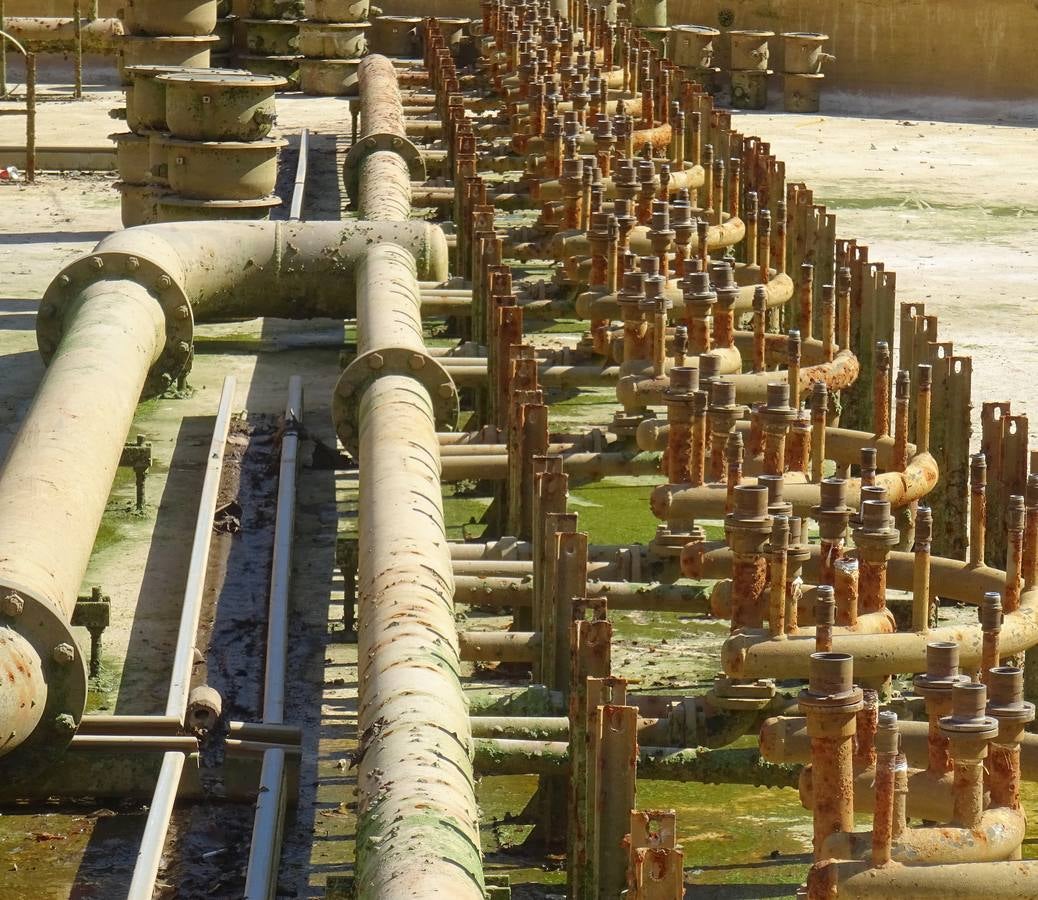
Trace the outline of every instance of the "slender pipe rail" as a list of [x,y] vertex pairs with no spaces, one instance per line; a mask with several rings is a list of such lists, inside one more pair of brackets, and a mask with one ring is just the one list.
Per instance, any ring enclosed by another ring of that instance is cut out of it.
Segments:
[[[204,591],[213,524],[236,385],[235,379],[229,375],[224,382],[203,480],[173,664],[165,715],[183,722],[187,709],[196,638]],[[151,900],[173,808],[184,766],[185,754],[179,751],[167,751],[164,756],[159,778],[155,788],[128,895],[129,900]]]
[[[295,505],[299,436],[303,412],[303,387],[300,375],[290,378],[282,441],[269,600],[262,723],[280,726],[284,721],[288,636],[289,594],[295,526]],[[284,748],[271,748],[264,752],[246,879],[245,896],[249,900],[275,897],[285,812],[286,761]]]

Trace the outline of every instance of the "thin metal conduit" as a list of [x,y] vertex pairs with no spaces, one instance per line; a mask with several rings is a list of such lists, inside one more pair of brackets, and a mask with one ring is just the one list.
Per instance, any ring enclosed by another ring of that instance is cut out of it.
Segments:
[[[235,377],[228,376],[225,380],[208,455],[197,517],[166,708],[166,716],[178,718],[182,722],[186,714],[197,631],[204,591],[213,524],[236,385]],[[165,753],[137,858],[128,895],[129,900],[148,900],[152,897],[173,807],[184,765],[185,752],[170,751]]]
[[[303,411],[303,390],[301,376],[291,376],[281,449],[269,604],[262,723],[279,725],[284,722],[290,580],[295,529],[295,507],[299,436]],[[244,894],[247,900],[275,897],[284,823],[286,774],[284,749],[272,748],[264,752]]]

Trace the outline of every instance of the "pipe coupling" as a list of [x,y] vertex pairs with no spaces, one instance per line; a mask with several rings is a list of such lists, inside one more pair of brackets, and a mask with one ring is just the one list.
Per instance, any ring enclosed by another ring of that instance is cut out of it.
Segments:
[[349,197],[355,204],[359,198],[359,177],[363,161],[369,156],[379,151],[393,152],[400,156],[406,164],[412,181],[424,182],[428,178],[425,160],[420,150],[408,138],[398,134],[386,133],[374,133],[364,136],[352,145],[346,156],[343,166],[343,182]]
[[68,310],[87,287],[100,282],[129,281],[141,286],[160,304],[165,318],[166,340],[162,353],[149,372],[142,394],[146,398],[160,395],[189,368],[193,350],[193,314],[190,302],[181,284],[160,265],[142,255],[114,250],[88,254],[73,261],[60,272],[48,287],[40,304],[37,320],[37,336],[38,346],[45,363],[49,364],[60,343]]
[[431,402],[437,431],[453,431],[457,427],[460,408],[458,391],[451,376],[437,358],[411,347],[379,347],[354,358],[337,381],[332,403],[333,419],[339,439],[350,454],[356,458],[359,451],[359,413],[361,398],[366,390],[377,378],[388,375],[402,375],[413,378],[425,387]]

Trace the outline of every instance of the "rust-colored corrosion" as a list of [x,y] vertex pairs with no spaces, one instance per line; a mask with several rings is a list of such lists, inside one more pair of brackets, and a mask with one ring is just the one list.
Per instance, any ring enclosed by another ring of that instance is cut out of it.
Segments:
[[761,628],[764,621],[764,600],[766,587],[768,582],[766,557],[755,554],[740,555],[733,556],[732,575],[732,607],[731,626],[733,631],[743,628]]

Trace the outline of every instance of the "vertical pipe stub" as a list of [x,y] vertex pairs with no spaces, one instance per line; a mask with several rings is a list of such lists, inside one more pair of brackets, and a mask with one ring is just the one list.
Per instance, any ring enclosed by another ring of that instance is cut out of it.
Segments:
[[996,736],[998,728],[996,720],[987,714],[987,689],[984,684],[967,681],[953,684],[951,691],[952,705],[952,713],[941,718],[940,725],[942,735],[949,738],[964,736],[976,739],[990,739]]
[[874,745],[877,754],[887,753],[892,754],[898,753],[900,749],[900,733],[898,727],[898,716],[893,710],[883,710],[878,713],[878,722],[874,739]]
[[833,626],[835,622],[835,598],[833,586],[827,585],[819,585],[816,589],[816,599],[814,609],[816,626]]
[[1003,611],[1001,597],[998,591],[990,591],[985,593],[984,597],[979,609],[979,618],[981,626],[983,632],[991,632],[1000,630],[1003,622]]
[[959,672],[959,644],[952,642],[936,641],[926,644],[927,672],[916,675],[913,680],[913,688],[916,693],[927,699],[938,699],[949,696],[950,691],[956,685],[970,682],[969,676]]
[[853,658],[849,653],[823,652],[810,654],[809,683],[806,692],[810,695],[809,700],[824,700],[830,705],[841,705],[849,698],[856,696],[857,700],[863,700],[862,690],[855,688],[853,681]]
[[985,714],[998,720],[1023,724],[1033,721],[1035,717],[1035,705],[1024,700],[1024,673],[1022,668],[1010,666],[999,666],[988,670],[988,697]]

